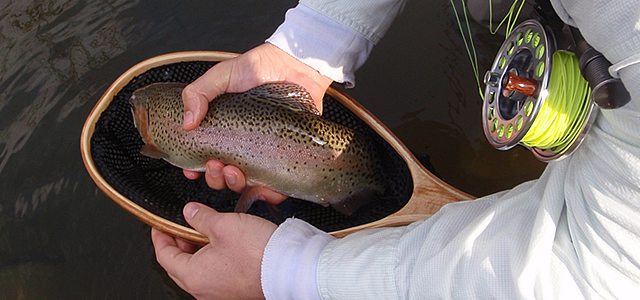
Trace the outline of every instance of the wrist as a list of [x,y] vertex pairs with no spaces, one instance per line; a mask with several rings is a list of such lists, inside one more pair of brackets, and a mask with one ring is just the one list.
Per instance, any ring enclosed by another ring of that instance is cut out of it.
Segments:
[[373,47],[373,43],[353,30],[303,5],[300,4],[287,12],[285,21],[267,41],[273,45],[314,69],[324,76],[336,82],[343,83],[348,87],[353,87],[355,83],[355,72],[366,60]]

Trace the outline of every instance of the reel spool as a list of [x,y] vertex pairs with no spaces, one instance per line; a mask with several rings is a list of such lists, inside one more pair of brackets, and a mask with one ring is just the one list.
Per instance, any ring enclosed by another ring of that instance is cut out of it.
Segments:
[[[585,114],[577,118],[568,140],[561,145],[548,148],[530,146],[522,142],[523,138],[529,133],[535,120],[540,117],[545,103],[549,98],[549,88],[554,60],[554,54],[558,51],[566,51],[557,49],[557,44],[552,31],[548,30],[538,20],[527,20],[516,27],[506,39],[499,51],[490,69],[485,75],[484,81],[486,85],[484,94],[483,115],[483,125],[485,136],[494,147],[500,150],[508,150],[519,144],[531,150],[539,160],[547,162],[560,159],[569,155],[577,148],[584,138],[595,118],[597,109],[590,96],[584,101],[589,101],[581,112]],[[562,99],[567,102],[574,99]]]

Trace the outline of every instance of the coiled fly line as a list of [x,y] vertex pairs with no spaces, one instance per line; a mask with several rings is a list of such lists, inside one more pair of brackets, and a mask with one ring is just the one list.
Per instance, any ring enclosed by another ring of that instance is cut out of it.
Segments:
[[562,51],[558,51],[553,54],[553,63],[548,88],[548,95],[543,104],[540,111],[521,142],[528,146],[543,149],[561,149],[574,142],[581,130],[581,125],[586,117],[591,104],[590,97],[590,89],[587,81],[582,77],[578,65],[578,59],[574,54]]
[[484,80],[486,85],[484,92],[480,83],[478,62],[464,2],[462,4],[467,32],[463,30],[462,22],[452,0],[451,1],[454,12],[483,101],[483,126],[488,140],[497,149],[506,150],[520,144],[532,150],[537,157],[544,161],[551,161],[571,152],[581,142],[580,135],[588,129],[593,106],[588,83],[581,74],[577,57],[571,52],[555,49],[555,42],[542,24],[534,20],[528,20],[517,26],[514,25],[525,2],[514,1],[506,15],[494,30],[492,26],[493,9],[489,0],[490,12],[489,30],[493,35],[506,23],[506,34],[505,41],[497,54],[492,67],[486,74]]

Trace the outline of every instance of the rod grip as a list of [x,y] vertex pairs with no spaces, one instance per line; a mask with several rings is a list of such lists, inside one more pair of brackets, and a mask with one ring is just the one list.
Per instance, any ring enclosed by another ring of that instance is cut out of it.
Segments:
[[619,78],[613,78],[608,71],[611,64],[603,55],[586,42],[577,28],[570,27],[573,35],[576,45],[576,51],[575,53],[579,60],[579,67],[584,78],[587,80],[592,91],[592,97],[594,101],[600,108],[609,109],[613,109],[621,107],[628,103],[631,99],[630,95]]

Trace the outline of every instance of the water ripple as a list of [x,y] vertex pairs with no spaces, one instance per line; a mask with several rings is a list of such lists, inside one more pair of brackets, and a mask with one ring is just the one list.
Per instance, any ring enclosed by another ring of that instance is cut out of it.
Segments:
[[0,111],[0,174],[8,163],[11,156],[21,150],[43,118],[55,108],[61,106],[56,121],[61,122],[75,109],[80,107],[99,90],[99,86],[91,85],[60,103],[71,87],[77,85],[88,72],[101,66],[114,57],[124,52],[128,46],[126,35],[129,29],[119,17],[122,12],[136,5],[135,1],[94,1],[87,3],[80,1],[36,1],[32,3],[17,1],[10,1],[3,5],[0,15]]

